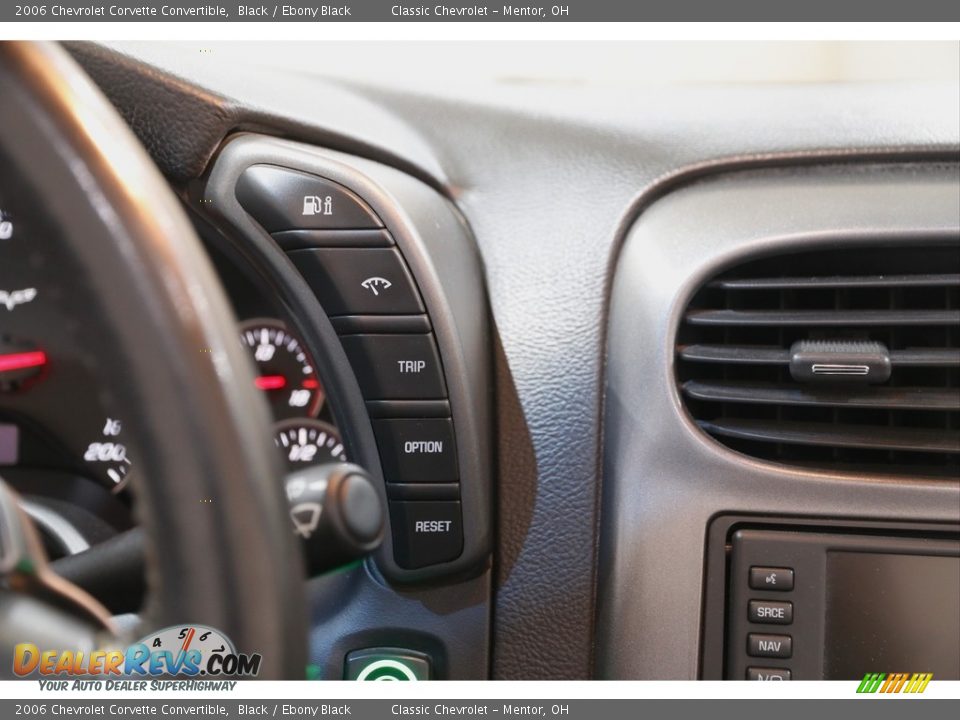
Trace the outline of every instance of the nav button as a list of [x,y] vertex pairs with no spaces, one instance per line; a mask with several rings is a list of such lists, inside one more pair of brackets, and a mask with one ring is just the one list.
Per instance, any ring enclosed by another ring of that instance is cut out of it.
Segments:
[[750,633],[747,639],[747,652],[749,656],[754,657],[783,658],[788,658],[792,657],[792,637],[784,635],[758,634]]

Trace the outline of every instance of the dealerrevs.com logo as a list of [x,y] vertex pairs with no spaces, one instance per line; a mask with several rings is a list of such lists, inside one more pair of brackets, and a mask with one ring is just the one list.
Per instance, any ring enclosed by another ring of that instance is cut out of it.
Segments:
[[238,653],[230,640],[216,629],[200,625],[172,626],[146,636],[124,649],[85,651],[41,648],[30,642],[19,643],[14,648],[13,671],[17,677],[66,678],[79,679],[157,677],[255,677],[259,672],[262,655]]

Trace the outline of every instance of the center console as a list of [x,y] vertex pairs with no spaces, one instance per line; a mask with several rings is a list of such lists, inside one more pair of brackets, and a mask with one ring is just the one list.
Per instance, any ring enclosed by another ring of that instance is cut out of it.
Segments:
[[956,527],[861,524],[759,523],[749,518],[719,518],[712,528],[706,606],[717,609],[706,617],[704,677],[755,680],[859,680],[868,672],[932,673],[937,679],[960,679],[960,655],[956,652],[960,631],[960,543]]

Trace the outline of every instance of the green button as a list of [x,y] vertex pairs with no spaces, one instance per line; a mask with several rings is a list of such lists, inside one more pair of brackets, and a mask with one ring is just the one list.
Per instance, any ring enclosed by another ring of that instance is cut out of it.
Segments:
[[430,678],[430,661],[427,655],[410,650],[390,648],[370,648],[351,652],[346,656],[344,677],[348,680],[373,681],[407,681],[426,680]]

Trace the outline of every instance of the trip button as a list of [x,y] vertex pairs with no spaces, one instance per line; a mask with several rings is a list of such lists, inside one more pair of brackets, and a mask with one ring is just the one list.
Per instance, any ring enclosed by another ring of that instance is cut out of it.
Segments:
[[780,601],[750,600],[748,604],[748,618],[750,622],[755,623],[781,624],[784,625],[792,623],[793,605],[791,602]]
[[748,667],[746,671],[746,679],[752,681],[790,681],[793,675],[789,669],[781,668],[768,668]]
[[385,314],[398,315],[418,315],[425,311],[413,280],[399,252],[393,248],[319,248],[290,251],[288,255],[317,297],[328,316]]
[[429,400],[446,398],[446,388],[441,369],[439,355],[432,334],[359,334],[340,337],[342,344],[356,375],[366,400]]
[[345,187],[324,178],[285,168],[269,165],[253,165],[241,174],[236,186],[236,197],[245,210],[269,232],[297,229],[373,229],[382,227],[382,222],[362,199]]
[[752,633],[748,635],[747,646],[748,655],[752,657],[785,658],[790,658],[792,655],[792,637],[784,635],[760,634]]
[[390,501],[390,510],[392,534],[395,560],[400,567],[407,569],[415,569],[454,560],[462,554],[463,540],[461,503],[453,501]]
[[456,482],[459,478],[452,420],[448,418],[431,418],[427,419],[402,419],[374,420],[373,425],[386,480],[395,483],[443,483]]
[[788,568],[768,567],[759,567],[755,566],[750,568],[749,575],[749,587],[756,590],[779,591],[789,591],[793,589],[794,585],[794,571]]

